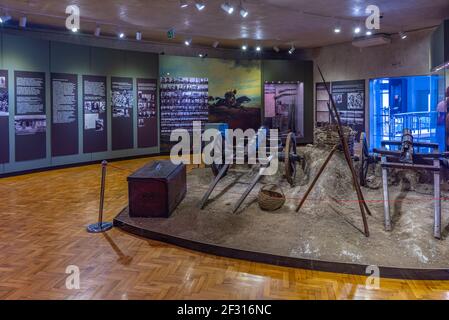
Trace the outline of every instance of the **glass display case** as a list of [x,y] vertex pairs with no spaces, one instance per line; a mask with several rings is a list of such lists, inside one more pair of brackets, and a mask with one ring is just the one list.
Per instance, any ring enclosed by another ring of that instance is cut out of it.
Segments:
[[405,128],[411,129],[415,141],[424,142],[438,143],[441,151],[446,150],[446,123],[445,119],[446,111],[439,110],[443,108],[440,102],[444,101],[444,89],[446,85],[446,78],[443,72],[424,76],[417,76],[374,79],[370,81],[370,112],[372,116],[370,118],[370,149],[379,148],[383,140],[397,140],[401,139],[402,133]]

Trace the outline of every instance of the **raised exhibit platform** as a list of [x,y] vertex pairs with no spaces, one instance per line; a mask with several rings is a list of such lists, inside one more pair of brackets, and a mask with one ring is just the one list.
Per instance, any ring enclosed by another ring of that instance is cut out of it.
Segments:
[[[447,202],[442,201],[443,225],[443,240],[433,238],[433,195],[431,185],[416,183],[419,178],[402,172],[392,175],[393,185],[390,190],[393,224],[393,230],[389,232],[384,231],[382,188],[378,188],[377,177],[371,176],[370,187],[363,190],[373,215],[368,220],[371,235],[367,239],[361,231],[362,222],[355,193],[352,188],[348,169],[341,154],[334,157],[301,211],[296,213],[295,208],[329,150],[309,146],[298,149],[307,159],[306,169],[297,176],[297,186],[292,189],[281,175],[263,178],[262,183],[280,182],[288,200],[284,207],[274,213],[260,210],[256,199],[261,183],[253,191],[236,214],[232,214],[232,208],[255,173],[246,166],[236,167],[220,182],[204,210],[198,209],[198,204],[213,177],[210,169],[196,169],[187,175],[187,196],[171,217],[167,219],[130,218],[126,207],[113,221],[116,226],[134,234],[204,252],[230,257],[274,264],[326,271],[366,275],[366,267],[370,265],[380,266],[382,277],[421,279],[449,279],[449,273],[448,206]],[[447,187],[443,186],[443,197],[447,196]]]

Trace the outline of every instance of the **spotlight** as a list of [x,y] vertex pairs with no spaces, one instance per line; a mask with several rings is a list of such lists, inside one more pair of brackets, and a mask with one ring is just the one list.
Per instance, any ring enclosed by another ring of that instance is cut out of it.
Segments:
[[0,16],[0,23],[3,23],[1,24],[8,22],[10,19],[11,21],[11,16],[10,16],[4,15],[6,16]]
[[217,48],[219,45],[219,41],[215,41],[212,45],[213,48]]
[[355,26],[354,31],[355,34],[359,34],[361,32],[361,28],[360,27],[356,27]]
[[101,35],[101,27],[99,26],[97,26],[94,33],[95,36],[98,37]]
[[197,10],[202,11],[205,7],[206,6],[204,2],[204,1],[197,0],[195,4],[195,5],[197,9]]
[[125,38],[125,33],[121,32],[118,34],[119,39],[120,38],[121,39]]
[[184,42],[184,43],[186,46],[190,46],[192,41],[192,39],[186,39]]
[[407,38],[408,36],[405,32],[401,31],[399,34],[400,38],[403,40]]
[[28,17],[24,16],[20,18],[19,22],[19,26],[23,28],[26,28],[27,22],[27,18]]
[[296,49],[293,44],[292,46],[288,52],[290,55],[294,53]]
[[244,51],[248,50],[247,49],[247,45],[242,45],[241,49]]
[[372,31],[366,31],[366,36],[371,36],[372,35]]
[[137,41],[141,41],[142,39],[142,34],[139,30],[137,33],[136,31],[136,39]]
[[258,52],[260,52],[261,51],[261,47],[259,46],[257,46],[255,50]]
[[181,8],[185,8],[189,6],[188,5],[187,0],[180,0],[180,6]]
[[279,47],[275,46],[274,45],[273,50],[277,53],[281,52],[280,51]]
[[248,10],[243,7],[241,3],[240,5],[240,15],[244,18],[246,18],[249,14]]
[[229,14],[232,14],[234,11],[234,7],[228,2],[226,2],[221,5],[221,8]]

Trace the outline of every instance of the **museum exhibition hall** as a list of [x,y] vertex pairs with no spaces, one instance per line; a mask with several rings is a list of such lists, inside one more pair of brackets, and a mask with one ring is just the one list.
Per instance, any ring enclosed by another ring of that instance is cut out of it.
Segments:
[[[382,300],[449,299],[449,0],[364,0],[190,0],[114,1],[0,0],[0,300]],[[269,314],[267,306],[243,310],[248,314]],[[187,307],[177,314],[191,314]]]

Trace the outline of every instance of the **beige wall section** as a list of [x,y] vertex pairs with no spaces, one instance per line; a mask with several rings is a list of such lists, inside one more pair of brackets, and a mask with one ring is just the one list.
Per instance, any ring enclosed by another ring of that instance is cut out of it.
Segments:
[[[315,65],[319,65],[327,81],[334,81],[355,80],[366,79],[366,129],[369,134],[369,79],[384,77],[389,77],[419,75],[425,75],[430,73],[430,37],[434,29],[425,30],[409,33],[407,39],[402,40],[396,35],[392,37],[392,44],[360,49],[349,43],[335,45],[314,49],[307,50],[305,58],[313,60]],[[322,82],[319,74],[315,68],[314,75],[314,83]]]

